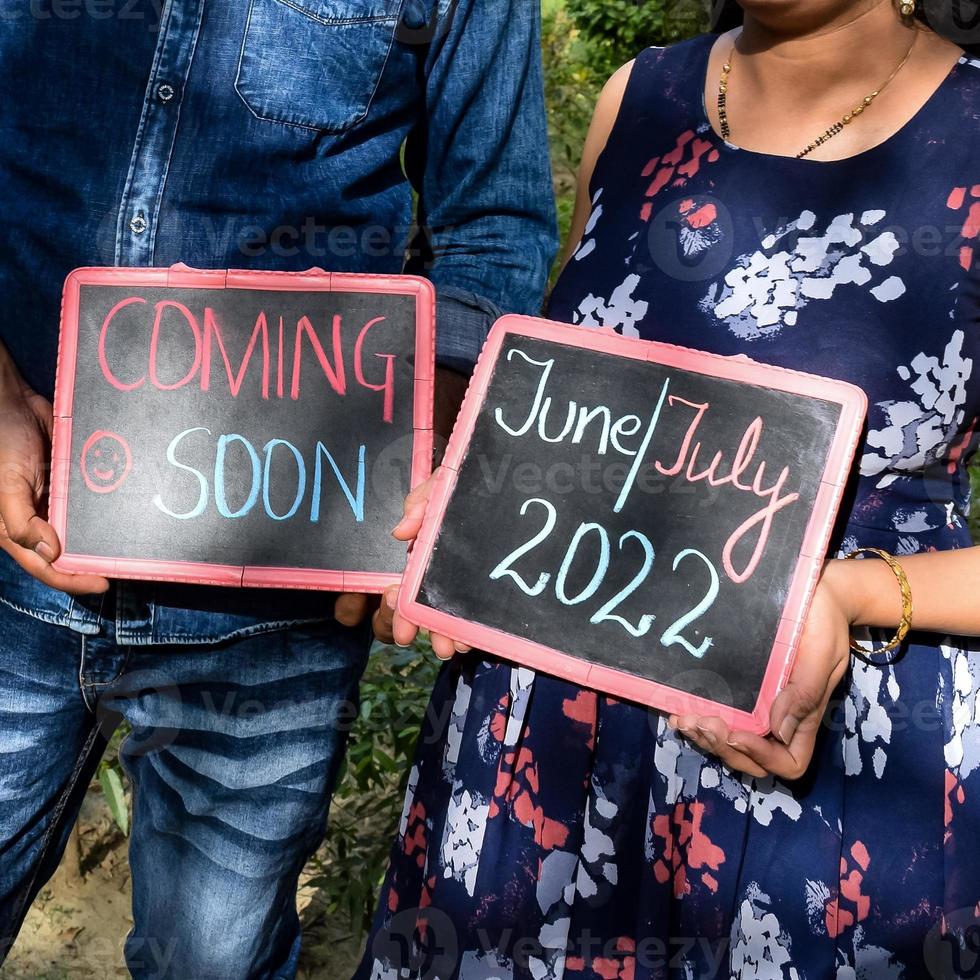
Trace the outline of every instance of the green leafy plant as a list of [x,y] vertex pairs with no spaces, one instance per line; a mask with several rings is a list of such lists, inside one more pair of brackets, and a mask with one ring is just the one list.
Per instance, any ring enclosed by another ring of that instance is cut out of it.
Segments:
[[691,36],[705,29],[708,19],[708,4],[701,0],[563,0],[566,10],[589,44],[592,65],[607,77],[648,46],[669,44]]
[[329,913],[345,917],[353,934],[359,938],[369,927],[397,828],[416,744],[428,700],[440,666],[426,639],[420,639],[413,648],[376,647],[361,685],[361,711],[351,733],[347,756],[334,798],[327,841],[314,858],[311,866],[314,874],[308,885],[318,890],[318,898]]
[[130,814],[130,803],[126,793],[127,780],[119,760],[119,747],[130,730],[128,724],[123,723],[115,730],[97,769],[96,777],[114,822],[124,836],[128,836],[131,823]]
[[591,61],[589,48],[575,22],[563,5],[554,4],[542,14],[542,54],[552,163],[556,184],[556,195],[561,205],[574,193],[575,174],[597,97],[605,78]]
[[116,759],[101,759],[98,770],[98,780],[104,796],[115,823],[124,836],[129,836],[130,818],[129,807],[124,787],[124,777]]

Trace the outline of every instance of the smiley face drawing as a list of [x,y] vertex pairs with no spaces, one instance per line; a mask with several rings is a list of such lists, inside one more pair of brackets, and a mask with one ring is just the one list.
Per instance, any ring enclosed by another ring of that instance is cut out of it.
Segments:
[[132,455],[127,443],[120,435],[104,430],[98,430],[92,434],[84,444],[81,454],[81,469],[86,486],[95,493],[106,494],[117,490],[127,478],[132,467]]

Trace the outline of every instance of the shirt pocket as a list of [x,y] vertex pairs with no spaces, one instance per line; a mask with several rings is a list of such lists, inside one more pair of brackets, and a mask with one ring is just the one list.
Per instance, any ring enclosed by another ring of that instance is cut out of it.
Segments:
[[251,0],[235,84],[236,91],[257,118],[329,133],[342,133],[366,118],[394,41],[402,0]]

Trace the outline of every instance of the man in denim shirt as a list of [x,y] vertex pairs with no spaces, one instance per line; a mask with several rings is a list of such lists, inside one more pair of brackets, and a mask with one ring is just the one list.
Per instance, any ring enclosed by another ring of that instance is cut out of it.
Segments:
[[[133,727],[121,756],[135,788],[131,863],[135,920],[125,951],[133,977],[236,980],[294,976],[299,947],[295,894],[298,874],[324,833],[327,810],[370,641],[357,597],[342,597],[334,619],[334,596],[127,583],[57,573],[50,565],[60,547],[45,515],[44,486],[62,281],[73,266],[102,265],[325,269],[388,273],[423,272],[438,291],[438,403],[452,408],[491,322],[502,311],[537,313],[555,244],[535,2],[521,0],[5,0],[0,15],[0,346],[0,920],[1,961],[34,897],[55,868],[106,739],[121,717]],[[411,235],[414,187],[422,234]]]

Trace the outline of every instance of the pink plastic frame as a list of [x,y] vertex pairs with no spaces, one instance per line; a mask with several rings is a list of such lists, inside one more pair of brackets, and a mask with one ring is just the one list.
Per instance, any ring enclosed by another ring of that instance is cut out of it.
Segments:
[[[315,268],[302,272],[227,270],[196,270],[180,264],[167,268],[79,268],[70,273],[64,286],[54,409],[49,517],[62,542],[67,541],[71,455],[71,432],[78,339],[79,298],[82,285],[295,291],[370,292],[415,297],[417,312],[413,458],[411,480],[413,488],[431,473],[435,368],[435,291],[427,280],[411,276],[334,273]],[[251,567],[193,562],[163,561],[65,553],[54,564],[62,572],[92,573],[112,578],[168,581],[240,587],[270,587],[379,593],[399,579],[397,575],[366,570],[360,572],[328,569]]]
[[[528,317],[508,316],[496,322],[484,347],[435,482],[420,533],[410,555],[398,601],[399,613],[414,624],[513,661],[619,698],[645,704],[665,712],[720,716],[731,728],[763,734],[768,732],[770,706],[789,678],[802,628],[827,550],[831,530],[862,429],[867,407],[865,393],[853,385],[754,362],[744,357],[724,357],[666,344],[627,339],[610,330],[586,329]],[[418,594],[502,347],[513,336],[532,338],[660,364],[700,374],[826,400],[841,405],[841,415],[825,467],[757,702],[751,712],[741,711],[614,668],[593,664],[534,641],[449,615],[418,602]]]

